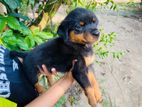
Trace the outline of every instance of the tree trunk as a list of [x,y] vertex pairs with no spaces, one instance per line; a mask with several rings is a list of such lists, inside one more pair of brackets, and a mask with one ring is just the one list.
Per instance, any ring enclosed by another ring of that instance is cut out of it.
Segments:
[[42,12],[34,22],[34,24],[33,22],[30,28],[32,30],[34,30],[36,28],[40,28],[38,29],[43,30],[45,28],[49,21],[55,14],[59,8],[63,1],[64,0],[48,0],[46,3],[44,8]]

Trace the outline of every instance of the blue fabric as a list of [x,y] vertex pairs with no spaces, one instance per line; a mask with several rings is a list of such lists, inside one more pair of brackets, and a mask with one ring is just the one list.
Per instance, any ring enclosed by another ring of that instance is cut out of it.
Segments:
[[1,46],[0,47],[0,97],[3,97],[15,102],[23,106],[31,101],[38,96],[38,94],[34,87],[34,86],[31,85],[27,78],[22,69],[22,65],[18,59],[18,58],[11,59],[10,56],[10,51]]

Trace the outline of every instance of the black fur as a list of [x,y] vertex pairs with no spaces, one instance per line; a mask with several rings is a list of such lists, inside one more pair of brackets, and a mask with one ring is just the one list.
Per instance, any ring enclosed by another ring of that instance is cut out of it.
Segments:
[[[57,32],[59,36],[59,37],[53,39],[49,41],[38,46],[32,50],[27,53],[22,56],[24,56],[23,67],[29,79],[34,86],[35,82],[36,84],[38,80],[37,76],[38,70],[37,66],[40,66],[40,68],[42,64],[45,64],[47,67],[49,71],[50,71],[52,67],[55,67],[57,71],[62,72],[68,72],[72,66],[72,61],[75,59],[79,60],[76,62],[72,71],[73,76],[81,86],[83,88],[89,87],[90,83],[87,77],[88,67],[85,65],[84,56],[88,56],[93,54],[92,45],[87,43],[88,44],[80,44],[71,42],[69,36],[69,32],[71,31],[75,31],[76,33],[77,34],[85,32],[89,32],[94,36],[99,36],[98,30],[97,29],[98,21],[94,13],[85,9],[81,8],[76,8],[78,9],[73,10],[63,21],[59,27]],[[84,21],[86,25],[82,27],[79,24],[80,21]],[[21,57],[17,51],[17,54],[11,51],[11,55],[13,53],[14,56],[18,56]],[[95,22],[92,22],[92,18],[95,18]]]

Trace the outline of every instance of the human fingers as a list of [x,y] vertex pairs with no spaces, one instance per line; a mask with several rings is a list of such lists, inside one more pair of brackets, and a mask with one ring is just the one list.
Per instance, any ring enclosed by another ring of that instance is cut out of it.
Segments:
[[45,76],[50,76],[51,74],[48,70],[46,66],[46,65],[43,64],[42,66],[42,70],[43,74],[47,75]]
[[56,68],[52,67],[54,68],[51,68],[51,72],[49,72],[46,66],[47,65],[42,64],[44,65],[42,65],[43,71],[46,76],[55,75],[57,74]]
[[53,75],[57,75],[57,73],[56,68],[52,68],[51,71]]

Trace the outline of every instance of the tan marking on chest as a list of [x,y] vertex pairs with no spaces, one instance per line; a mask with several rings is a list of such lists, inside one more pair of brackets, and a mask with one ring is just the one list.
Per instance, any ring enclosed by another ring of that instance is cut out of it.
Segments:
[[84,58],[86,65],[87,66],[91,65],[94,61],[95,60],[95,56],[93,55],[89,56],[85,56]]

